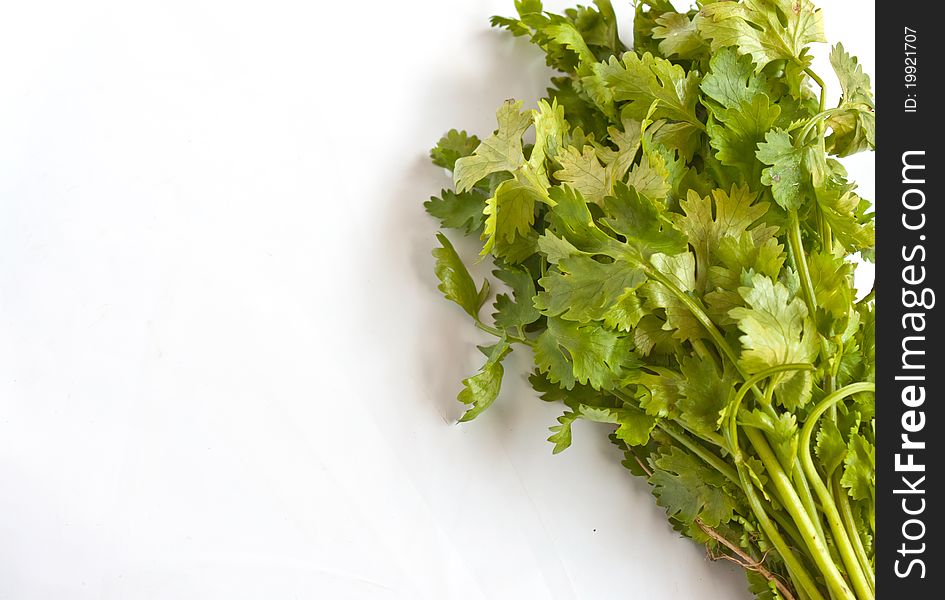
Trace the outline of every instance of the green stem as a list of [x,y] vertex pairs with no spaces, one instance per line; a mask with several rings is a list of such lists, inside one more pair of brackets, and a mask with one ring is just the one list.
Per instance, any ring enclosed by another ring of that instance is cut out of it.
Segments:
[[809,517],[794,489],[788,476],[781,467],[773,451],[760,431],[747,427],[746,435],[760,458],[775,488],[779,490],[785,508],[797,524],[812,559],[824,578],[829,590],[837,600],[857,600],[832,559],[824,539],[818,536],[813,522]]
[[805,67],[804,72],[819,85],[820,89],[819,108],[820,113],[824,111],[826,102],[826,86],[823,80],[809,67]]
[[861,539],[859,535],[847,492],[842,487],[840,481],[841,475],[839,469],[832,478],[833,495],[836,500],[848,535],[851,541],[861,569],[866,575],[871,590],[875,595],[875,574]]
[[803,246],[799,221],[796,209],[789,212],[788,241],[801,282],[802,293],[806,302],[809,314],[813,317],[816,307],[816,296],[814,287],[807,262]]
[[720,352],[739,370],[737,356],[713,322],[708,316],[699,302],[681,290],[668,278],[660,272],[644,264],[647,275],[665,286],[679,299],[707,331]]
[[812,129],[820,124],[827,118],[835,114],[839,114],[849,110],[847,107],[838,107],[824,110],[823,110],[809,119],[808,120],[800,131],[795,140],[795,145],[803,145],[807,137]]
[[[780,457],[782,466],[786,471],[790,471],[803,506],[812,520],[819,536],[825,540],[824,532],[819,513],[813,498],[809,484],[805,476],[799,458]],[[769,393],[778,381],[778,377],[773,377],[765,389],[766,402],[763,406],[764,412],[775,421],[780,418],[770,400]]]
[[737,417],[740,406],[748,392],[754,388],[756,384],[771,376],[782,372],[800,370],[814,370],[813,364],[805,363],[790,363],[766,369],[748,378],[740,387],[728,408],[729,418],[729,430],[731,450],[734,454],[736,463],[740,462],[741,458],[739,452],[737,428]]
[[803,505],[814,524],[816,532],[822,539],[826,539],[825,534],[818,509],[814,500],[809,482],[806,477],[799,459],[795,459],[791,466],[793,479],[797,483],[796,487]]
[[790,548],[768,515],[756,492],[752,481],[740,463],[736,463],[741,485],[748,499],[751,508],[769,541],[778,552],[798,586],[806,591],[811,600],[826,600],[818,588],[811,575]]
[[724,476],[737,485],[739,484],[739,479],[736,471],[727,463],[722,459],[695,441],[690,438],[674,424],[663,419],[657,421],[657,426],[704,461],[715,468]]
[[[705,462],[735,484],[741,486],[741,479],[728,463],[700,444],[687,436],[685,432],[696,435],[680,424],[662,419],[657,422],[658,427],[699,457]],[[765,509],[770,512],[778,523],[799,546],[803,544],[801,535],[793,523],[772,507],[763,501],[759,500]],[[784,371],[787,367],[806,368],[812,368],[811,365],[802,365],[777,366],[772,372]],[[625,401],[631,401],[624,392],[617,390],[614,394]],[[718,447],[729,448],[723,439],[717,442],[713,441]]]
[[838,510],[829,491],[817,471],[811,455],[811,440],[813,431],[818,421],[823,414],[841,400],[856,393],[875,391],[875,384],[868,382],[861,382],[848,385],[828,395],[818,403],[808,416],[800,435],[800,454],[803,467],[817,494],[834,537],[834,542],[860,599],[872,599],[873,595],[842,521]]
[[504,338],[511,342],[521,343],[530,347],[534,347],[534,341],[526,338],[510,335],[494,327],[488,325],[476,319],[475,323],[476,327],[485,332],[492,334],[492,335],[501,339]]
[[[789,214],[788,236],[788,242],[801,283],[801,287],[809,315],[813,318],[816,314],[817,302],[816,295],[803,244],[797,210],[791,210]],[[825,338],[819,335],[822,357],[829,365],[830,357],[829,346]],[[828,373],[825,384],[829,392],[835,387]]]

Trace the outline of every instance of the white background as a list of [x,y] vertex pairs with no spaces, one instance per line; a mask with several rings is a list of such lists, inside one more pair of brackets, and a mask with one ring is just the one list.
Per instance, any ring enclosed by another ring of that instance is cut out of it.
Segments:
[[[560,409],[535,400],[522,376],[531,358],[518,351],[496,406],[475,422],[457,427],[459,382],[482,362],[473,345],[484,340],[436,291],[430,254],[435,226],[420,204],[450,180],[426,160],[426,150],[451,126],[489,134],[497,104],[512,96],[533,106],[549,74],[537,49],[487,26],[489,15],[512,13],[512,0],[329,3],[271,1],[258,3],[187,0],[156,2],[8,2],[0,10],[0,520],[0,598],[5,599],[576,599],[746,598],[741,572],[706,560],[703,550],[672,532],[643,482],[629,477],[598,426],[578,424],[573,448],[554,458],[545,439]],[[823,1],[829,39],[840,40],[873,72],[873,3]],[[872,197],[871,156],[852,161],[864,195]],[[617,2],[627,37],[630,3]],[[826,60],[816,68],[834,85]]]

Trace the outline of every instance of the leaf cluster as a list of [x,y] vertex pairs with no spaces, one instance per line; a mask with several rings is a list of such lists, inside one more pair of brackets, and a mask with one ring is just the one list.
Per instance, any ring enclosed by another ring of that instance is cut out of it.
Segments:
[[838,43],[829,58],[843,95],[837,107],[825,107],[824,80],[810,69],[810,44],[825,42],[821,13],[807,0],[749,0],[703,3],[701,8],[679,13],[665,0],[640,0],[636,5],[632,49],[622,44],[609,0],[555,14],[545,11],[538,0],[516,0],[517,17],[494,17],[492,23],[539,45],[558,74],[534,109],[512,99],[498,107],[495,131],[482,138],[452,129],[431,152],[433,163],[452,172],[453,185],[424,206],[447,229],[478,238],[503,288],[484,315],[492,284],[475,282],[446,235],[434,252],[439,289],[494,338],[481,369],[462,382],[463,421],[476,417],[500,397],[504,358],[519,347],[532,354],[535,367],[528,379],[542,399],[565,407],[549,438],[557,454],[573,443],[579,421],[605,423],[630,472],[646,479],[674,529],[747,568],[750,588],[759,598],[863,600],[874,596],[874,311],[871,293],[859,302],[852,282],[856,256],[874,256],[874,217],[837,159],[874,147],[874,103],[867,74]]

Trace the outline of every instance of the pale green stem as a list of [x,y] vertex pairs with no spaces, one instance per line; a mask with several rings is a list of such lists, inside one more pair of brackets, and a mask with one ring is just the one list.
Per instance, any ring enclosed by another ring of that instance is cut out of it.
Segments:
[[777,550],[796,584],[807,592],[811,600],[826,600],[819,590],[812,576],[792,551],[768,515],[760,499],[755,491],[753,483],[741,464],[737,462],[736,465],[740,479],[741,485],[748,499],[749,504],[768,540]]
[[839,600],[857,600],[855,596],[832,559],[824,539],[818,536],[813,522],[808,515],[792,485],[790,479],[781,467],[777,458],[760,431],[748,428],[745,433],[765,467],[769,477],[775,488],[779,490],[786,509],[797,525],[806,544],[812,559],[824,578],[832,594]]
[[822,415],[831,407],[844,398],[857,393],[875,391],[875,384],[868,382],[860,382],[848,385],[828,395],[818,403],[808,416],[800,434],[800,454],[803,467],[820,501],[842,560],[859,598],[863,600],[871,600],[874,596],[844,526],[838,510],[829,491],[817,471],[811,455],[811,440],[814,428]]
[[475,322],[476,327],[485,332],[489,333],[494,336],[500,338],[504,338],[511,342],[520,343],[534,348],[534,341],[526,338],[510,335],[496,328],[486,324],[477,319]]
[[848,535],[851,541],[862,571],[866,576],[871,590],[875,595],[875,574],[858,531],[847,492],[842,487],[840,481],[841,475],[839,469],[832,479],[833,496],[837,499],[837,503]]

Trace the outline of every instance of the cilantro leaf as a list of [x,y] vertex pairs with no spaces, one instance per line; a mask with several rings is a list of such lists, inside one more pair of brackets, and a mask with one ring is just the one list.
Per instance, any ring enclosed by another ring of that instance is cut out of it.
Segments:
[[856,500],[872,499],[875,494],[875,450],[872,444],[862,435],[854,432],[850,437],[847,448],[847,453],[844,463],[843,475],[841,479],[841,485],[848,490],[851,497]]
[[484,282],[482,287],[477,290],[470,274],[447,237],[441,233],[436,236],[442,246],[433,250],[433,254],[436,260],[435,267],[435,273],[440,282],[438,287],[446,298],[456,303],[474,318],[478,318],[478,312],[488,295],[489,289],[488,282]]
[[658,102],[653,118],[665,118],[692,123],[701,127],[701,123],[695,113],[700,78],[693,72],[687,73],[679,66],[648,53],[641,56],[628,52],[623,55],[621,61],[612,56],[608,62],[594,64],[594,76],[603,81],[615,101],[625,104],[622,109],[625,115],[640,120],[648,117],[647,113],[654,101]]
[[670,218],[662,207],[634,189],[622,183],[617,183],[614,187],[614,194],[605,198],[605,209],[608,216],[602,221],[617,234],[625,238],[626,244],[635,255],[645,259],[656,253],[671,253],[680,251],[685,248],[685,236],[675,228]]
[[498,130],[481,142],[472,155],[458,158],[455,162],[454,171],[455,188],[459,192],[468,191],[479,181],[493,173],[503,171],[515,171],[524,161],[522,142],[522,136],[532,123],[532,116],[528,113],[521,113],[522,102],[508,100],[497,111]]
[[[670,287],[659,281],[649,280],[641,291],[646,301],[646,305],[650,310],[662,309],[666,319],[661,329],[672,332],[674,338],[686,341],[698,340],[707,337],[706,330],[689,308]],[[685,252],[674,255],[654,254],[650,260],[654,267],[665,276],[676,288],[684,293],[694,292],[696,286],[695,269],[695,256],[690,252]]]
[[826,418],[821,424],[817,434],[815,450],[818,458],[823,466],[825,475],[829,478],[838,467],[843,463],[847,453],[847,445],[844,441],[835,421]]
[[801,61],[805,58],[807,45],[817,42],[825,42],[821,10],[815,8],[810,0],[744,0],[740,2],[717,2],[705,5],[700,11],[697,26],[701,34],[710,39],[713,53],[724,46],[735,46],[741,54],[751,55],[758,72],[773,60]]
[[829,116],[825,123],[831,128],[831,134],[825,139],[826,151],[838,156],[847,156],[868,149],[875,149],[875,106],[870,84],[869,76],[864,73],[857,59],[846,52],[842,45],[838,43],[833,48],[830,54],[830,61],[842,88],[841,107],[846,107],[844,111]]
[[503,249],[508,247],[518,239],[527,238],[535,221],[535,204],[543,199],[532,187],[523,184],[516,179],[509,179],[499,184],[494,195],[486,201],[484,210],[485,220],[482,237],[486,242],[482,251],[483,256],[496,250],[499,256],[510,256]]
[[742,101],[736,106],[714,112],[715,118],[710,120],[707,126],[710,144],[717,152],[716,156],[722,164],[735,167],[749,179],[755,177],[759,166],[756,157],[758,144],[766,141],[765,135],[777,121],[780,111],[778,105],[772,104],[764,94],[759,94],[749,101]]
[[600,262],[586,255],[581,254],[561,259],[557,264],[558,270],[550,272],[538,281],[543,289],[535,299],[535,306],[547,315],[585,323],[594,320],[600,320],[627,291],[635,290],[647,279],[644,271],[638,266],[625,261],[616,261],[608,263]]
[[786,210],[795,210],[801,206],[810,193],[809,176],[804,166],[808,148],[795,148],[789,134],[781,129],[775,129],[765,134],[765,141],[758,144],[757,157],[760,161],[770,167],[763,170],[761,183],[770,186],[775,202]]
[[570,389],[577,383],[587,384],[596,389],[612,389],[628,370],[637,367],[638,362],[631,350],[630,340],[625,336],[591,323],[586,325],[553,317],[547,320],[548,328],[536,339],[535,350],[536,363],[553,383],[560,383],[563,388]]
[[483,213],[486,198],[476,190],[458,193],[445,189],[441,191],[440,197],[432,197],[423,205],[429,214],[439,219],[443,227],[461,230],[468,234],[478,231],[483,225],[484,217]]
[[495,270],[493,274],[511,288],[515,299],[506,294],[497,294],[494,306],[496,310],[494,317],[495,324],[501,328],[521,328],[534,322],[540,318],[541,314],[533,304],[533,298],[536,293],[535,286],[532,276],[526,269],[505,264],[502,268]]
[[[537,45],[556,74],[532,111],[511,99],[498,108],[496,132],[482,141],[459,130],[448,131],[430,154],[435,165],[453,170],[454,186],[424,204],[443,226],[481,241],[481,259],[494,262],[493,275],[508,287],[495,297],[492,325],[477,316],[489,294],[488,281],[479,289],[445,236],[434,253],[440,290],[472,316],[479,335],[492,335],[497,341],[480,347],[487,363],[464,382],[459,396],[471,420],[497,400],[504,372],[502,361],[513,345],[528,346],[535,362],[528,380],[541,400],[564,405],[548,436],[557,454],[572,444],[575,421],[602,423],[631,473],[645,477],[676,531],[707,547],[712,556],[726,556],[750,567],[749,588],[759,599],[872,597],[869,572],[875,561],[875,399],[869,383],[875,381],[875,309],[872,295],[857,303],[853,283],[855,253],[871,261],[875,253],[874,214],[836,158],[874,147],[875,116],[870,81],[858,61],[837,44],[829,56],[842,96],[835,109],[821,106],[827,84],[816,74],[809,45],[823,41],[822,14],[807,0],[707,0],[682,13],[667,0],[636,0],[631,53],[619,39],[615,10],[608,0],[555,12],[536,0],[515,0],[516,18],[493,17],[493,24]],[[790,490],[798,481],[802,427],[816,413],[815,468],[826,487]],[[851,384],[859,386],[821,416],[808,407]],[[795,579],[794,558],[811,574],[802,586]],[[842,511],[843,537],[830,525]],[[798,362],[809,369],[778,369]],[[792,523],[801,514],[814,523]]]
[[677,404],[680,415],[680,420],[686,424],[687,428],[698,433],[705,434],[716,431],[719,426],[720,415],[734,394],[734,379],[731,374],[719,373],[716,366],[712,361],[704,360],[694,357],[686,357],[680,362],[681,376],[678,387],[679,397]]
[[680,58],[694,59],[702,56],[708,49],[706,42],[699,33],[693,20],[689,15],[672,12],[668,12],[656,18],[657,26],[653,28],[653,38],[660,40],[658,47],[663,56],[667,57],[676,56]]
[[434,164],[453,171],[457,159],[472,155],[481,142],[475,135],[470,135],[463,131],[459,131],[452,129],[444,135],[430,152],[431,159]]
[[510,349],[507,343],[502,342],[494,346],[489,355],[487,361],[479,372],[463,381],[463,389],[458,396],[458,400],[470,407],[461,418],[461,422],[472,420],[490,406],[498,396],[501,388],[501,384],[504,372],[501,361],[508,353]]
[[589,202],[599,203],[610,193],[612,181],[604,166],[599,162],[595,149],[587,144],[580,152],[573,146],[568,146],[566,151],[557,156],[557,162],[561,165],[561,169],[554,173],[555,178],[572,186]]
[[[767,213],[768,202],[756,202],[758,196],[746,186],[733,186],[729,194],[720,189],[713,191],[712,195],[703,197],[691,189],[686,200],[680,201],[680,209],[683,214],[673,214],[672,219],[677,229],[685,233],[695,253],[698,279],[702,282],[700,287],[704,287],[709,267],[718,252],[723,240],[738,240],[759,219]],[[747,264],[747,260],[742,259],[736,262]]]
[[717,103],[723,108],[729,109],[734,108],[744,103],[750,103],[760,94],[768,94],[768,85],[766,76],[762,73],[756,73],[754,66],[749,56],[738,56],[734,49],[726,47],[715,52],[710,60],[710,67],[700,86],[705,96]]
[[[750,278],[751,285],[739,288],[739,292],[748,306],[732,308],[728,313],[736,321],[743,334],[740,338],[742,345],[740,363],[747,372],[755,373],[768,368],[786,364],[812,362],[818,354],[817,335],[809,318],[807,308],[802,300],[793,296],[787,287],[763,275],[757,274]],[[783,393],[778,398],[787,409],[794,410],[809,401],[811,393],[810,371],[788,373],[781,379],[779,386]]]
[[711,470],[691,455],[675,447],[653,460],[654,471],[650,479],[658,504],[666,509],[668,515],[687,524],[692,524],[698,516],[709,526],[717,526],[732,519],[735,507],[730,494],[723,487],[724,478],[718,473]]

